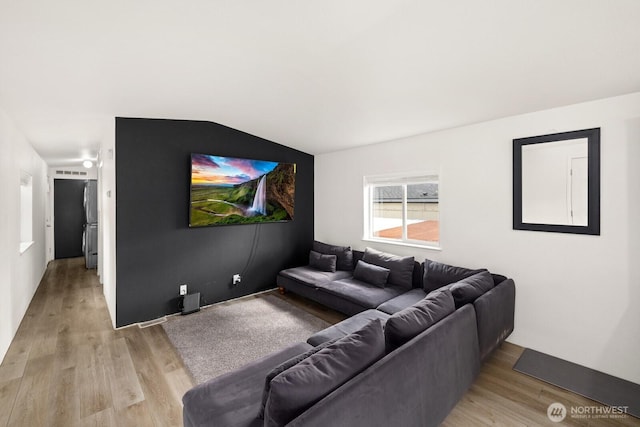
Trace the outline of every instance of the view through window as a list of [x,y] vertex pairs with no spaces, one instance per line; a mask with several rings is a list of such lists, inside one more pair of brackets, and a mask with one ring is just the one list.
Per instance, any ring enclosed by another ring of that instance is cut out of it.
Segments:
[[439,246],[439,185],[437,176],[427,176],[393,178],[375,177],[369,177],[365,179],[365,190],[366,204],[368,212],[365,221],[365,238],[376,240],[382,239],[393,242],[415,244],[427,246]]

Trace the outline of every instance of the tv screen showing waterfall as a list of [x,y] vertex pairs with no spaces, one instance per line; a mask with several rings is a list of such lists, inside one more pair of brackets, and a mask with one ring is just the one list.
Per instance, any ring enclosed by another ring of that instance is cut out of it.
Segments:
[[296,166],[292,163],[286,163],[209,155],[205,154],[191,154],[190,227],[236,224],[289,221],[293,219],[294,212],[295,178]]

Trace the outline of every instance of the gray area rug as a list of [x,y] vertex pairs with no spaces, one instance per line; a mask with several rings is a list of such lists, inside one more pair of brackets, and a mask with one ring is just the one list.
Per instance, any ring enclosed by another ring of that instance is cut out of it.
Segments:
[[513,367],[517,371],[578,394],[605,405],[616,407],[625,407],[627,414],[640,418],[640,385],[570,362],[527,348]]
[[295,306],[273,295],[261,295],[256,297],[213,306],[191,315],[170,317],[167,322],[162,325],[172,343],[177,350],[196,383],[200,384],[212,378],[233,370],[291,344],[305,341],[310,335],[331,325],[330,324]]

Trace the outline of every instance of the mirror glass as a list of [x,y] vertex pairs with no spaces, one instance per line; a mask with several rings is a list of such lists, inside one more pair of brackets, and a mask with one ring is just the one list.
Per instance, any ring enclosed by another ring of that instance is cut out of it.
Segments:
[[600,209],[599,171],[600,167],[600,128],[524,138],[514,139],[513,212],[513,229],[599,235]]
[[587,225],[588,211],[588,147],[586,138],[526,145],[522,147],[522,221],[528,223],[542,224]]

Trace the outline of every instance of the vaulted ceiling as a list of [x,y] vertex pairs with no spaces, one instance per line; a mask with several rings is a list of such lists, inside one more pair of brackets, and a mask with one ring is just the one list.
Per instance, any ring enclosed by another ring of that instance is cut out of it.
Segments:
[[313,1],[287,0],[116,0],[101,2],[77,0],[0,0],[0,106],[11,118],[49,165],[73,165],[84,157],[95,157],[101,139],[114,116],[210,120],[313,154],[328,152],[512,115],[640,91],[640,0],[453,0],[335,0]]

